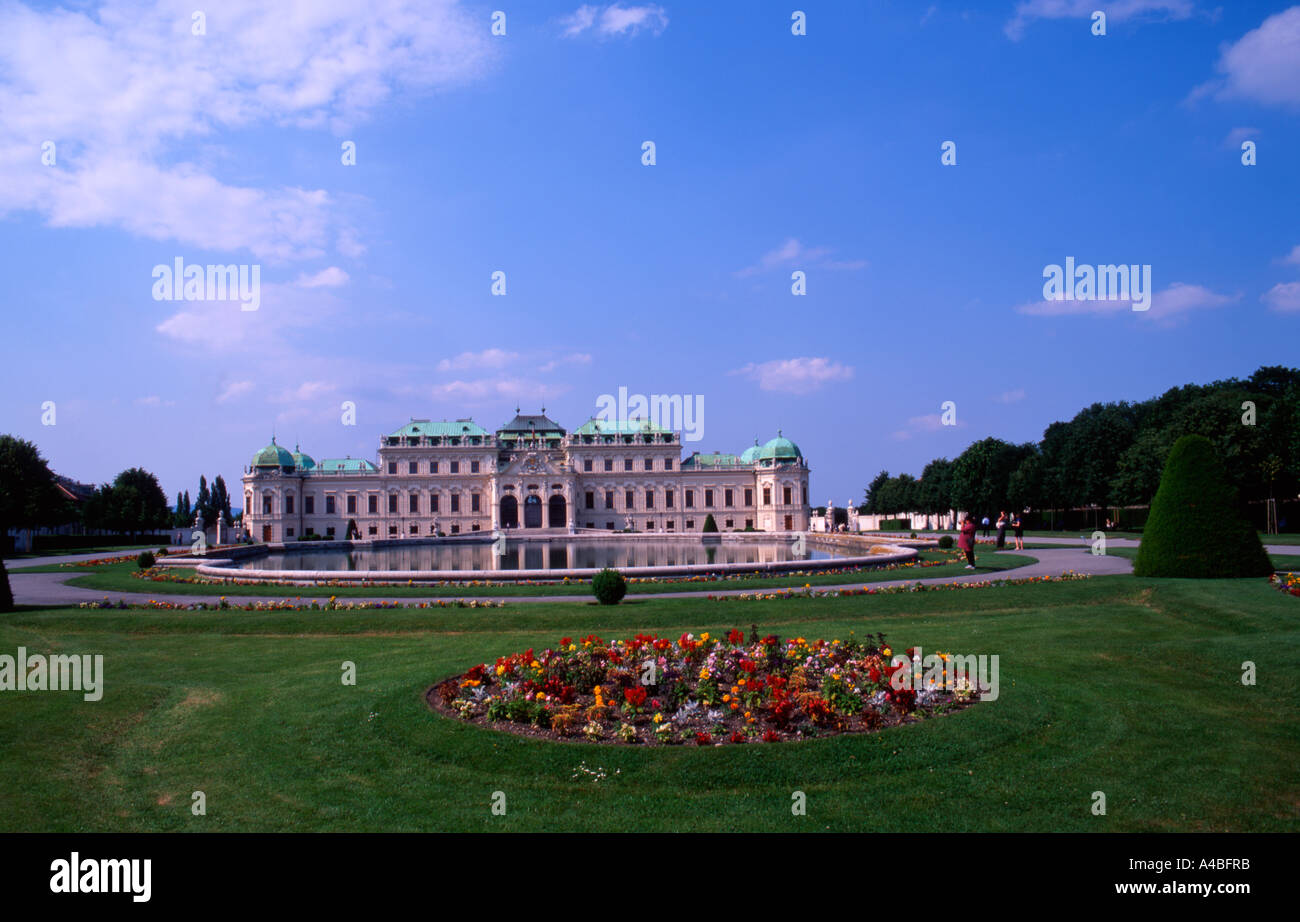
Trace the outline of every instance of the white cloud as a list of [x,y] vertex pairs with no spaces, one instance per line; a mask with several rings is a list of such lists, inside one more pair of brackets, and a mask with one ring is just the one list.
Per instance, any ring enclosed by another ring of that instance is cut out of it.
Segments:
[[432,388],[431,395],[434,400],[468,403],[481,403],[501,399],[521,400],[526,399],[546,399],[564,393],[568,388],[547,385],[534,381],[516,378],[497,378],[499,379],[457,380],[437,385]]
[[1274,310],[1281,312],[1291,312],[1300,311],[1300,282],[1291,282],[1289,283],[1280,283],[1261,296],[1261,300]]
[[1234,127],[1227,135],[1224,141],[1224,146],[1228,149],[1240,151],[1242,143],[1247,140],[1258,140],[1259,133],[1257,129],[1252,127]]
[[573,13],[561,19],[564,35],[570,37],[579,35],[590,30],[603,37],[625,34],[634,35],[645,29],[656,35],[661,34],[668,24],[668,17],[663,7],[658,5],[625,6],[615,3],[602,8],[595,5],[584,4]]
[[1021,305],[1016,308],[1017,312],[1033,316],[1097,315],[1116,315],[1129,314],[1150,319],[1170,319],[1193,310],[1222,307],[1239,301],[1241,296],[1216,294],[1203,286],[1175,282],[1165,289],[1152,295],[1150,307],[1147,311],[1132,311],[1133,302],[1129,300],[1043,300]]
[[133,403],[138,406],[151,407],[171,407],[175,406],[175,401],[169,400],[163,400],[159,395],[150,395],[144,397],[136,398]]
[[1077,19],[1090,20],[1093,12],[1101,8],[1105,12],[1108,24],[1138,17],[1151,17],[1172,20],[1188,19],[1194,12],[1193,0],[1114,0],[1103,5],[1094,0],[1022,0],[1016,7],[1014,17],[1004,25],[1004,32],[1011,40],[1019,40],[1030,23],[1035,20]]
[[[398,90],[426,91],[474,78],[490,61],[488,30],[451,0],[377,0],[359,5],[348,0],[291,0],[271,5],[252,0],[228,0],[208,11],[206,35],[191,35],[191,5],[175,0],[107,0],[88,13],[60,8],[33,10],[18,4],[0,5],[0,176],[0,212],[33,211],[55,227],[117,227],[139,236],[225,251],[244,249],[270,261],[318,258],[333,240],[346,256],[362,247],[326,192],[289,186],[260,188],[230,184],[196,163],[223,133],[261,126],[342,129],[366,117]],[[57,144],[55,166],[40,163],[44,140]],[[177,155],[198,145],[200,154]]]
[[1025,399],[1026,393],[1024,389],[1013,389],[1002,393],[995,398],[998,402],[1006,404],[1016,403]]
[[[904,427],[892,433],[892,439],[900,441],[908,440],[916,435],[937,432],[944,428],[940,414],[927,414],[919,416],[910,417]],[[963,427],[964,423],[955,423],[955,427]]]
[[346,284],[349,279],[348,273],[337,266],[332,266],[310,276],[305,274],[299,276],[295,283],[299,288],[337,287]]
[[538,368],[541,373],[549,373],[560,367],[567,365],[590,365],[593,359],[592,354],[582,353],[573,353],[562,357],[548,361]]
[[806,247],[797,238],[789,238],[779,246],[763,255],[756,264],[744,268],[733,273],[738,278],[744,278],[782,267],[798,266],[804,268],[815,268],[833,270],[859,270],[869,265],[865,259],[836,261],[826,258],[835,251],[826,247]]
[[1296,265],[1300,265],[1300,243],[1299,245],[1294,246],[1287,256],[1283,257],[1281,261],[1287,264]]
[[221,392],[216,398],[216,402],[223,403],[236,399],[250,392],[254,389],[254,384],[252,381],[242,380],[232,382],[226,385]]
[[824,357],[801,357],[770,361],[758,364],[751,363],[728,374],[743,376],[758,382],[760,389],[797,394],[807,394],[819,389],[828,383],[850,380],[853,376],[853,369]]
[[495,369],[504,367],[517,361],[520,357],[518,353],[505,351],[497,348],[490,348],[479,352],[464,352],[451,359],[442,359],[437,366],[437,370],[442,372],[472,369]]
[[1243,99],[1265,104],[1292,106],[1300,105],[1300,6],[1295,6],[1264,19],[1260,26],[1249,32],[1222,52],[1216,68],[1224,76],[1199,88],[1192,95],[1200,96],[1212,91],[1222,98]]

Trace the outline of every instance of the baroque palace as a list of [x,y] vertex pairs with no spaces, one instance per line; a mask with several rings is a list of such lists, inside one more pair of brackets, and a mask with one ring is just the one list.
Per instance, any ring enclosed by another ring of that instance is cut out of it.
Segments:
[[709,513],[720,530],[805,531],[810,527],[809,469],[796,444],[780,436],[737,455],[693,453],[683,460],[680,433],[641,421],[588,421],[571,433],[542,415],[519,415],[492,434],[467,418],[452,422],[417,419],[380,439],[377,463],[353,458],[315,460],[301,451],[290,452],[273,441],[254,456],[244,475],[244,519],[249,537],[266,542],[291,541],[312,536],[380,540],[517,529],[597,529],[676,533],[700,532]]

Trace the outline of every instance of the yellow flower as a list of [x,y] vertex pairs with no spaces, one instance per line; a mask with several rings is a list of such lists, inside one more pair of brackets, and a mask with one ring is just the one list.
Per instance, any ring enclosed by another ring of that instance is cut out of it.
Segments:
[[721,699],[725,702],[729,702],[731,699],[731,695],[729,694],[724,694]]
[[707,667],[702,667],[699,674],[699,678],[702,680],[706,680],[710,677],[710,673]]
[[710,636],[708,632],[703,632],[700,637],[701,642],[707,642]]
[[663,721],[663,715],[660,713],[656,713],[653,718],[653,723],[658,724]]
[[747,679],[743,678],[742,678],[738,680],[738,685],[741,686],[745,686],[747,683]]
[[498,665],[496,668],[496,674],[499,676],[505,673],[505,666]]
[[881,650],[882,655],[887,657],[891,655],[892,652],[890,648],[886,647]]

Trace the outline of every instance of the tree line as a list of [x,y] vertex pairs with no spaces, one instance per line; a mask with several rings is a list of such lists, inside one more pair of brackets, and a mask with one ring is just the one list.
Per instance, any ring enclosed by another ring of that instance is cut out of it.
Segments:
[[1180,436],[1198,433],[1212,441],[1243,501],[1295,496],[1300,483],[1300,369],[1274,366],[1262,367],[1245,380],[1232,378],[1203,385],[1188,384],[1142,402],[1093,403],[1066,422],[1052,422],[1038,443],[1013,444],[993,437],[974,442],[957,459],[938,458],[926,464],[919,477],[882,471],[867,485],[863,513],[884,515],[915,512],[935,516],[959,509],[980,516],[1001,510],[1044,509],[1060,510],[1148,505],[1155,494],[1169,451]]
[[100,485],[81,503],[74,503],[58,487],[56,477],[33,443],[8,435],[0,435],[0,535],[7,534],[10,528],[29,529],[78,522],[87,529],[135,535],[192,524],[196,512],[202,512],[205,525],[211,525],[219,514],[227,524],[232,524],[231,500],[224,479],[218,474],[209,488],[206,477],[201,475],[197,500],[192,505],[188,491],[178,493],[175,507],[170,506],[156,476],[143,468],[130,468],[119,473],[112,482]]

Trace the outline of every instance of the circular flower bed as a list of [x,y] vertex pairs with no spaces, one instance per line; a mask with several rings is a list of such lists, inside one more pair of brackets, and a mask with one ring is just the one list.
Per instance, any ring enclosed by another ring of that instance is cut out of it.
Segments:
[[965,707],[979,700],[981,690],[962,680],[951,690],[934,683],[899,681],[894,674],[906,669],[910,679],[912,651],[896,656],[880,635],[843,641],[759,636],[755,628],[748,637],[734,629],[724,637],[687,633],[676,639],[640,634],[626,640],[606,641],[593,634],[581,639],[562,638],[557,647],[539,652],[531,649],[476,666],[429,688],[427,699],[434,710],[478,724],[539,737],[612,743],[721,745],[809,738],[844,733],[869,732]]

